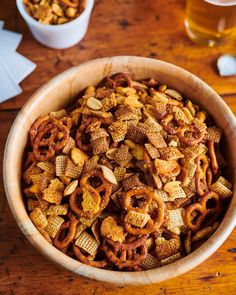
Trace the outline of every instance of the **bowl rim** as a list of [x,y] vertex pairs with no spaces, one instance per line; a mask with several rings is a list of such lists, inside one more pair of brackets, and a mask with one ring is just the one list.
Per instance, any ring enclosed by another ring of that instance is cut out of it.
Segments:
[[[96,63],[102,65],[105,61],[111,64],[120,62],[129,64],[131,62],[142,62],[156,67],[165,66],[170,70],[181,71],[186,78],[192,77],[214,96],[215,101],[219,104],[223,112],[227,113],[227,122],[231,125],[232,130],[236,130],[236,120],[231,110],[219,95],[209,86],[198,77],[183,69],[173,64],[158,60],[149,58],[133,56],[113,56],[115,57],[101,58],[91,60],[69,69],[57,75],[39,88],[23,106],[15,119],[8,136],[5,147],[3,163],[3,174],[4,186],[9,206],[16,221],[21,230],[33,246],[45,256],[56,264],[65,268],[75,273],[89,278],[120,285],[143,285],[155,283],[170,279],[182,274],[196,267],[210,256],[220,247],[230,234],[236,225],[236,196],[232,197],[230,204],[224,217],[216,231],[205,243],[192,253],[175,262],[160,268],[138,272],[130,272],[114,271],[95,268],[84,264],[64,254],[48,243],[38,231],[31,221],[24,206],[25,220],[23,222],[19,220],[20,206],[15,206],[13,197],[14,193],[13,185],[8,176],[11,174],[10,168],[7,164],[14,155],[11,147],[15,144],[14,138],[20,127],[20,120],[30,112],[44,96],[44,92],[62,81],[66,75],[71,75],[84,67],[90,66]],[[231,141],[235,150],[236,148],[236,134],[234,131],[233,136],[235,140]],[[236,183],[234,174],[234,193],[236,190]]]
[[41,23],[28,14],[25,8],[25,6],[23,2],[23,0],[16,0],[16,3],[18,10],[25,21],[31,25],[38,26],[36,27],[51,31],[58,31],[64,29],[66,29],[82,21],[83,21],[83,19],[87,18],[89,14],[90,14],[94,5],[94,0],[86,0],[85,6],[83,12],[77,17],[73,20],[67,23],[56,25],[49,25]]

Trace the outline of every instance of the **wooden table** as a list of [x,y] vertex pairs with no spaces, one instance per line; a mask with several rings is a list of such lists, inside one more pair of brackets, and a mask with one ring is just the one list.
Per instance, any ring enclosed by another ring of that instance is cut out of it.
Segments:
[[[216,60],[222,53],[236,53],[236,40],[228,44],[212,49],[198,46],[187,38],[183,25],[185,4],[183,0],[154,1],[150,0],[97,0],[92,14],[91,21],[87,35],[81,43],[67,50],[55,50],[44,47],[34,40],[18,12],[14,0],[1,0],[0,19],[5,20],[6,28],[23,34],[23,40],[18,51],[37,64],[37,69],[20,85],[24,89],[22,94],[0,105],[0,124],[1,138],[0,143],[1,159],[1,167],[4,147],[8,132],[19,110],[31,95],[45,82],[60,72],[84,61],[100,57],[119,55],[134,55],[150,57],[164,60],[180,66],[192,72],[204,80],[216,90],[228,104],[235,113],[236,111],[236,77],[220,78],[216,70]],[[0,294],[118,294],[235,294],[236,288],[236,229],[219,250],[201,265],[186,274],[159,284],[140,287],[119,287],[111,286],[79,277],[65,270],[59,269],[40,255],[26,239],[15,223],[6,200],[1,179],[0,194]]]

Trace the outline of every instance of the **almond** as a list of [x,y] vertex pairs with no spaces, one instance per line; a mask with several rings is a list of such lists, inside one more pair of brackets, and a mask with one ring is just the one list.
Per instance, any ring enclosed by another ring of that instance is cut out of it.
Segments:
[[72,194],[76,188],[78,184],[78,180],[76,180],[72,181],[65,189],[64,192],[64,196],[66,196]]
[[102,169],[102,170],[104,178],[109,181],[109,182],[113,184],[117,184],[117,181],[115,176],[112,170],[105,166],[101,165],[98,166]]

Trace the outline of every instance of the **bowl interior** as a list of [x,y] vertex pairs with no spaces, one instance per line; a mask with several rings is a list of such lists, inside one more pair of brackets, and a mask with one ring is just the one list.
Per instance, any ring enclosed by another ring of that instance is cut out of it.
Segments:
[[4,185],[10,207],[18,225],[33,245],[43,254],[55,263],[81,275],[95,279],[122,285],[129,284],[148,284],[172,278],[189,270],[201,263],[213,253],[226,239],[236,224],[236,195],[234,194],[226,214],[221,224],[215,233],[199,248],[191,254],[176,262],[158,269],[140,272],[119,272],[97,269],[81,263],[65,255],[47,242],[39,233],[30,220],[24,206],[21,190],[21,161],[27,139],[28,130],[37,117],[45,115],[49,112],[62,108],[71,103],[76,95],[83,89],[90,85],[95,85],[107,76],[119,72],[129,72],[134,79],[138,80],[152,77],[175,89],[201,106],[211,114],[212,114],[217,125],[224,130],[225,138],[225,147],[227,147],[228,162],[231,178],[234,183],[235,190],[236,153],[232,152],[236,150],[236,138],[235,133],[236,125],[234,116],[222,99],[206,84],[194,75],[176,66],[160,61],[147,58],[122,56],[124,57],[103,58],[91,61],[70,69],[51,80],[36,92],[21,110],[14,123],[10,132],[6,146],[4,161]]

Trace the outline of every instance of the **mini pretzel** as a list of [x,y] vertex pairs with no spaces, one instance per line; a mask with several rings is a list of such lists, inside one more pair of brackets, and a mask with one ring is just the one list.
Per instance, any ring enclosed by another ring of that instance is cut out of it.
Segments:
[[40,117],[34,122],[29,131],[29,138],[31,143],[33,143],[36,136],[38,132],[39,127],[41,126],[45,126],[50,120],[48,114],[47,116],[41,117]]
[[168,230],[166,230],[164,229],[162,233],[162,237],[158,239],[156,239],[156,245],[155,247],[156,257],[160,260],[164,259],[173,255],[177,253],[181,250],[181,244],[180,237],[177,235]]
[[[70,220],[62,224],[55,237],[53,241],[55,246],[59,249],[61,250],[67,248],[72,241],[73,241],[76,231],[78,222],[79,222],[74,215],[70,212],[69,212],[68,216]],[[65,237],[62,239],[61,240],[61,235],[63,232],[63,231],[67,229],[69,230]]]
[[[124,204],[124,208],[128,211],[134,211],[142,213],[146,213],[148,211],[149,205],[150,205],[152,201],[154,196],[155,196],[154,192],[148,189],[144,188],[141,188],[137,189],[132,189],[128,191],[125,193],[123,202]],[[146,202],[142,202],[141,207],[133,207],[132,204],[132,198],[136,199],[136,201],[138,200],[136,196],[140,196],[144,197],[145,201]]]
[[86,151],[90,151],[92,148],[92,146],[90,142],[90,135],[86,134],[86,130],[88,127],[94,120],[92,117],[84,117],[82,120],[81,124],[77,131],[76,136],[76,144],[81,150]]
[[[213,212],[217,218],[217,215],[220,211],[220,199],[218,195],[216,193],[212,192],[208,192],[203,195],[203,196],[198,203],[195,203],[191,205],[186,209],[184,218],[187,226],[194,231],[196,231],[200,229],[202,223],[206,217],[208,215]],[[207,208],[207,203],[210,199],[214,199],[216,203],[214,207],[215,208]],[[196,212],[200,213],[195,222],[193,224],[193,220],[192,216],[195,211],[196,214]]]
[[88,151],[92,150],[92,145],[90,141],[90,136],[89,132],[93,132],[91,131],[93,130],[91,126],[97,125],[98,126],[102,124],[107,125],[108,125],[112,123],[112,118],[99,118],[99,120],[98,122],[98,118],[90,117],[87,116],[83,118],[80,126],[77,131],[76,136],[76,145],[81,149],[84,151]]
[[155,170],[153,162],[152,162],[150,157],[146,149],[144,147],[143,152],[143,160],[147,167],[147,170],[151,173],[153,173]]
[[[207,158],[206,155],[202,154],[203,155],[199,155],[195,160],[195,164],[197,165],[195,176],[195,185],[197,192],[200,196],[204,195],[204,194],[208,189],[207,182],[206,177],[207,179],[207,170],[209,166],[209,163]],[[201,187],[203,186],[204,188]]]
[[[214,210],[215,212],[219,212],[220,210],[220,198],[217,193],[210,191],[204,194],[204,195],[199,202],[204,208],[206,210]],[[212,208],[207,208],[207,201],[211,200],[209,199],[214,199],[215,201],[215,206]]]
[[219,167],[215,152],[215,148],[214,141],[210,140],[209,142],[208,140],[209,154],[211,161],[212,171],[214,175],[216,175],[218,171]]
[[170,133],[171,134],[175,134],[177,133],[179,129],[178,128],[182,123],[179,121],[175,120],[174,115],[173,113],[169,114],[168,114],[164,116],[161,122],[161,124],[164,130]]
[[108,263],[106,259],[98,261],[95,261],[96,255],[99,254],[104,251],[103,247],[99,247],[95,256],[90,254],[86,254],[88,255],[86,257],[85,254],[83,254],[79,247],[74,244],[76,243],[73,243],[73,251],[75,255],[78,259],[80,261],[83,263],[94,267],[103,268],[108,265]]
[[[185,125],[185,126],[178,128],[177,133],[178,138],[179,136],[180,141],[187,145],[193,146],[197,144],[202,141],[205,135],[205,132],[195,129],[191,126]],[[186,133],[191,133],[192,135],[192,137],[191,138],[187,136],[186,137]]]
[[213,177],[212,172],[210,167],[208,165],[207,171],[206,169],[206,174],[207,186],[210,187],[212,183]]
[[105,239],[109,245],[110,244],[116,251],[127,250],[131,250],[136,248],[142,245],[146,240],[148,236],[147,234],[145,235],[144,235],[140,238],[141,237],[136,237],[136,239],[132,239],[132,241],[127,240],[129,241],[126,243],[121,243],[117,241],[114,241],[106,237]]
[[155,202],[157,206],[153,208],[152,209],[150,213],[150,218],[144,228],[137,228],[126,222],[124,222],[124,226],[127,232],[133,235],[142,235],[149,234],[155,231],[157,231],[164,221],[165,207],[163,200],[156,194],[152,192],[152,202]]
[[127,83],[128,87],[132,87],[133,86],[133,82],[131,78],[128,74],[124,73],[118,73],[113,76],[114,77],[110,77],[106,80],[108,80],[108,82],[112,88],[117,88],[115,87],[120,86],[122,81],[125,81]]
[[[147,251],[146,245],[144,243],[140,245],[133,249],[125,250],[116,250],[111,248],[105,241],[104,250],[106,255],[108,259],[114,263],[118,268],[118,269],[127,268],[132,268],[139,265],[145,258]],[[134,238],[134,237],[129,239],[131,243]],[[140,251],[138,254],[138,250]]]
[[60,124],[61,123],[69,130],[72,128],[73,122],[72,118],[68,116],[65,116],[59,119]]
[[80,186],[80,187],[75,189],[73,193],[70,195],[69,204],[72,211],[81,217],[92,218],[96,215],[102,211],[101,206],[102,200],[99,206],[100,209],[98,213],[95,214],[95,213],[89,211],[85,211],[83,210],[81,205],[80,205],[83,193],[83,187],[85,187],[86,191],[87,189],[91,195],[95,197],[93,198],[97,198],[98,193],[93,187],[86,185],[87,186]]
[[67,142],[69,138],[69,131],[66,126],[65,126],[57,120],[53,119],[51,123],[46,125],[43,129],[39,129],[37,134],[34,140],[33,153],[35,158],[39,161],[43,161],[50,160],[55,154],[55,152],[60,150],[64,147]]
[[192,241],[191,236],[191,230],[189,230],[185,233],[184,246],[186,254],[190,254],[192,250],[192,244],[191,246]]
[[37,162],[34,156],[33,152],[28,152],[24,165],[24,171],[26,171],[33,163],[35,167],[37,164]]
[[[83,175],[80,181],[80,186],[83,187],[89,187],[96,191],[99,194],[103,194],[101,198],[101,202],[99,207],[100,209],[100,213],[103,211],[109,202],[112,191],[112,184],[104,178],[103,173],[100,171],[94,170],[96,171],[91,171]],[[101,184],[95,188],[93,188],[89,182],[89,178],[93,178],[94,177],[98,177],[101,182]]]
[[93,187],[93,184],[90,184],[89,179],[89,178],[98,177],[101,182],[101,184],[100,185],[95,187],[96,191],[100,193],[101,192],[105,190],[105,197],[108,196],[110,196],[112,189],[112,185],[109,181],[105,179],[102,172],[97,170],[93,170],[95,171],[91,171],[83,175],[83,176],[80,181],[80,185],[83,186],[89,185]]

